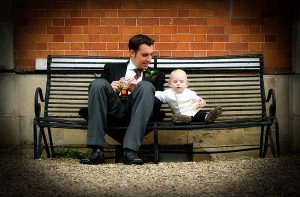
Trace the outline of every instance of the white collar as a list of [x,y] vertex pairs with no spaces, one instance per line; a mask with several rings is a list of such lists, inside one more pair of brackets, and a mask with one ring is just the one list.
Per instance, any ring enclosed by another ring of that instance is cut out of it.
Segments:
[[134,69],[138,69],[138,67],[133,63],[131,59],[130,58],[127,69],[134,70]]

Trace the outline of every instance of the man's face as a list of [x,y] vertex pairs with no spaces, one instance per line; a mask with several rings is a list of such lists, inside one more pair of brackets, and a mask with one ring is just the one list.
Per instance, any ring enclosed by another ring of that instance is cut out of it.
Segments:
[[131,60],[139,69],[143,69],[143,70],[148,68],[150,61],[151,63],[153,52],[153,45],[149,46],[145,44],[141,44],[143,45],[140,45],[139,50],[135,52],[134,50],[130,50],[130,56]]

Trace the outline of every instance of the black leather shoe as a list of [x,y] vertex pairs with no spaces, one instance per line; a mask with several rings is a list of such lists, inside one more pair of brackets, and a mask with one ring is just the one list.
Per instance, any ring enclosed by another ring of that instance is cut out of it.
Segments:
[[137,152],[129,149],[125,149],[124,152],[124,154],[123,163],[127,165],[135,164],[137,165],[141,165],[143,164],[143,160],[140,158],[138,156]]
[[93,150],[88,157],[80,160],[80,163],[85,164],[95,165],[104,163],[104,156],[103,151],[99,148],[95,149],[93,149]]

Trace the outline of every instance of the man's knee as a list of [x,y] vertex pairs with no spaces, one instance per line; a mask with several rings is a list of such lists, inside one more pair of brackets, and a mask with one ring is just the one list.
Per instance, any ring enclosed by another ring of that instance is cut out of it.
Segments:
[[90,85],[89,86],[89,90],[92,89],[100,89],[108,85],[106,84],[108,83],[105,79],[97,79],[93,81],[92,81]]
[[139,83],[138,84],[137,88],[138,88],[143,91],[147,91],[154,92],[155,90],[155,88],[153,84],[147,81],[142,81]]

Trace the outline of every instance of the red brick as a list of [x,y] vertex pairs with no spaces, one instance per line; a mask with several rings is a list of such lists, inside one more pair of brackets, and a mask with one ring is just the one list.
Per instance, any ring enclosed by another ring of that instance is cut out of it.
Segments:
[[191,26],[190,29],[190,33],[193,34],[212,34],[214,31],[214,27],[210,26]]
[[70,50],[72,51],[65,51],[65,55],[80,56],[88,56],[89,54],[89,52],[87,51],[83,51],[77,50],[79,51],[75,50],[76,51]]
[[65,22],[64,18],[53,18],[52,21],[53,26],[65,26]]
[[264,35],[242,35],[242,42],[264,42],[265,38]]
[[105,34],[106,35],[102,35],[100,38],[101,42],[122,42],[123,40],[123,36],[118,34],[117,35],[113,35]]
[[167,9],[162,9],[164,10],[159,9],[155,9],[154,12],[154,17],[177,17],[177,10]]
[[117,17],[118,15],[118,10],[105,10],[105,17]]
[[195,18],[195,21],[196,25],[207,25],[207,19],[205,18]]
[[191,50],[213,50],[213,43],[191,43],[190,48],[191,46]]
[[190,10],[188,9],[183,10],[179,9],[178,12],[177,16],[180,17],[190,17]]
[[224,51],[225,49],[225,45],[226,47],[225,43],[214,43],[213,46],[213,50],[218,51]]
[[70,50],[71,48],[71,44],[69,43],[48,43],[48,50]]
[[248,44],[246,43],[226,43],[226,50],[231,50],[235,51],[236,50],[248,50]]
[[52,22],[51,18],[32,18],[28,20],[28,24],[31,26],[49,26],[53,23]]
[[191,42],[195,41],[195,37],[194,35],[186,34],[187,35],[182,34],[180,35],[172,35],[172,41],[175,42],[179,42],[177,43],[182,42]]
[[92,34],[88,35],[88,42],[100,42],[100,35],[98,34]]
[[66,18],[65,21],[66,26],[84,26],[88,25],[88,19],[86,18]]
[[249,34],[249,27],[247,26],[229,26],[225,27],[225,34]]
[[194,56],[194,52],[192,51],[172,51],[172,57],[193,57]]
[[230,25],[231,22],[230,19],[226,18],[208,18],[207,20],[207,24],[209,25],[222,26],[226,26]]
[[179,25],[177,26],[186,25],[196,25],[196,21],[195,18],[174,18],[173,21],[174,25]]
[[69,34],[70,32],[70,28],[68,27],[48,27],[47,30],[47,34]]
[[141,11],[141,16],[144,17],[154,17],[155,13],[154,15],[154,10],[150,9],[152,10],[144,9],[142,10]]
[[107,43],[107,50],[119,50],[119,43]]
[[71,43],[71,50],[83,50],[83,43]]
[[195,42],[206,42],[207,40],[207,36],[205,35],[195,35]]
[[171,42],[172,40],[172,36],[170,35],[160,35],[160,42]]
[[178,26],[178,32],[176,33],[181,34],[191,33],[190,32],[190,27],[184,26]]
[[210,42],[228,42],[229,40],[229,36],[227,35],[207,35],[207,41]]
[[94,10],[95,9],[91,10],[82,10],[82,17],[98,17],[96,18],[105,17],[106,15],[106,14],[105,10],[98,10],[100,9]]
[[70,17],[82,17],[82,11],[80,10],[70,10]]
[[265,35],[265,42],[276,42],[276,35]]
[[102,43],[98,42],[99,43],[84,43],[84,50],[106,50],[106,43]]
[[71,34],[82,34],[83,32],[83,27],[74,26],[76,27],[73,26],[69,28],[71,29],[70,32],[71,30]]
[[260,51],[261,49],[261,44],[259,43],[248,43],[248,49],[252,51]]
[[100,24],[100,19],[98,18],[89,18],[88,21],[88,25],[91,26],[99,26]]
[[158,50],[177,50],[177,43],[173,43],[168,42],[164,43],[156,43],[155,45],[155,49]]
[[52,35],[37,34],[35,35],[31,35],[27,38],[26,42],[30,42],[34,43],[41,42],[52,42]]
[[242,41],[242,34],[230,34],[229,37],[229,42],[236,42],[237,43]]
[[46,16],[51,17],[70,17],[70,11],[68,10],[59,10],[54,9],[50,10],[46,10]]
[[193,9],[191,10],[190,11],[190,17],[209,17],[213,16],[213,14],[212,10],[204,9],[196,9],[198,10]]
[[157,18],[137,18],[137,25],[140,26],[155,26],[159,25],[159,19]]
[[47,50],[47,43],[36,43],[36,48],[34,49],[39,50]]
[[137,21],[136,18],[125,18],[124,21],[124,25],[127,26],[136,26],[137,25]]
[[132,10],[118,10],[118,17],[141,17],[141,10],[137,10],[136,9]]
[[[118,57],[123,57],[124,56],[123,51],[99,51],[99,55],[101,56],[105,56]],[[127,54],[126,57],[128,56]]]
[[177,46],[178,50],[182,51],[185,50],[186,51],[190,49],[190,43],[186,42],[178,42]]
[[120,34],[131,34],[131,35],[140,33],[142,28],[139,26],[120,26],[118,32]]
[[230,55],[230,52],[228,51],[207,51],[207,55],[208,57],[219,56],[226,56]]
[[70,35],[65,35],[65,41],[68,42],[88,42],[89,40],[88,35],[84,34],[68,34]]
[[59,35],[55,34],[57,35],[53,35],[53,42],[64,42],[64,35]]
[[147,27],[144,26],[140,28],[142,29],[141,32],[143,32],[145,34],[154,34],[154,28],[156,27],[150,26],[145,26]]
[[121,25],[123,26],[125,22],[124,23],[124,18],[103,18],[101,21],[101,25]]
[[154,33],[157,34],[176,34],[177,32],[177,27],[175,26],[159,26],[155,28],[154,29]]
[[157,51],[157,55],[159,56],[166,57],[171,57],[172,56],[172,52],[170,51]]

